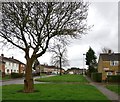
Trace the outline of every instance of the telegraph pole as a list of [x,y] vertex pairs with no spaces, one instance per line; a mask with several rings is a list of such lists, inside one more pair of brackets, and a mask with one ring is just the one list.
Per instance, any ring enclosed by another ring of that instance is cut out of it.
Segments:
[[85,55],[87,54],[83,54],[83,75],[85,75],[85,70],[84,66],[85,68],[84,64],[85,58],[84,60],[84,55]]

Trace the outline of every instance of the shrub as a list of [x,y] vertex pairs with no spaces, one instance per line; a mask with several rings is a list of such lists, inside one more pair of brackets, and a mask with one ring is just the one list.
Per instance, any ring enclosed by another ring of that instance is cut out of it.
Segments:
[[93,81],[97,82],[101,82],[102,80],[102,73],[94,72],[95,73],[91,73],[91,77]]
[[89,77],[91,77],[91,73],[88,71],[87,70],[86,75]]
[[107,77],[107,81],[110,82],[120,82],[120,75],[108,75]]
[[22,78],[23,77],[23,73],[11,73],[11,78]]

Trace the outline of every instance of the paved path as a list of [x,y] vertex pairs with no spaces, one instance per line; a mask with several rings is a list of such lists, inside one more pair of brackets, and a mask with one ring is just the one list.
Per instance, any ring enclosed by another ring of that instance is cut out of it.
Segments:
[[107,99],[109,99],[113,102],[120,102],[120,96],[117,94],[111,91],[106,88],[105,88],[104,84],[100,83],[94,82],[89,78],[86,76],[86,78],[90,83],[90,84],[94,86],[106,96],[109,98]]
[[[0,81],[0,86],[4,85],[17,84],[24,84],[24,78],[20,79],[15,79],[3,81]],[[36,78],[41,78],[37,76],[38,77],[34,77],[34,81],[35,84],[40,83],[47,83],[45,82],[39,82],[35,81]],[[46,76],[41,76],[42,78],[45,77],[49,77],[54,76],[56,75],[48,75]]]

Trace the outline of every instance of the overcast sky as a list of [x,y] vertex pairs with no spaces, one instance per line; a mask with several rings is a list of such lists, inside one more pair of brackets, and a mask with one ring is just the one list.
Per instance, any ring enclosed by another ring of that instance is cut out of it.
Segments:
[[[83,68],[83,54],[87,52],[90,46],[92,47],[92,48],[95,52],[98,58],[99,58],[99,54],[103,51],[100,50],[104,47],[110,48],[111,49],[115,52],[118,52],[118,3],[116,2],[91,2],[90,7],[89,5],[88,18],[88,25],[94,25],[94,27],[88,33],[88,34],[82,36],[82,38],[78,40],[71,40],[71,44],[67,47],[68,53],[68,58],[70,66],[69,66],[66,68],[75,67]],[[4,55],[7,57],[15,56],[13,57],[23,62],[25,62],[24,55],[24,53],[18,50],[9,50],[4,48],[3,51]],[[50,60],[51,54],[49,53],[45,53],[39,60],[41,64],[45,63],[50,64]],[[0,48],[0,53],[2,53],[2,51]]]

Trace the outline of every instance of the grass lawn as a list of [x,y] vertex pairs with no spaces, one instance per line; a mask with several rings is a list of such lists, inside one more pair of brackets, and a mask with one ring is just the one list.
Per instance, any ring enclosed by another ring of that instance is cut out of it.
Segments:
[[85,84],[84,85],[80,84],[36,84],[35,87],[36,90],[38,90],[38,92],[32,93],[27,93],[17,92],[22,89],[23,89],[23,85],[10,85],[6,86],[8,85],[2,87],[3,93],[3,100],[108,100],[104,95],[93,86]]
[[77,82],[84,83],[88,83],[88,82],[85,77],[84,77],[81,75],[65,75],[59,76],[60,75],[57,76],[49,77],[36,79],[36,81],[45,82]]
[[106,87],[110,90],[120,95],[120,85],[116,84],[117,85],[107,85]]

